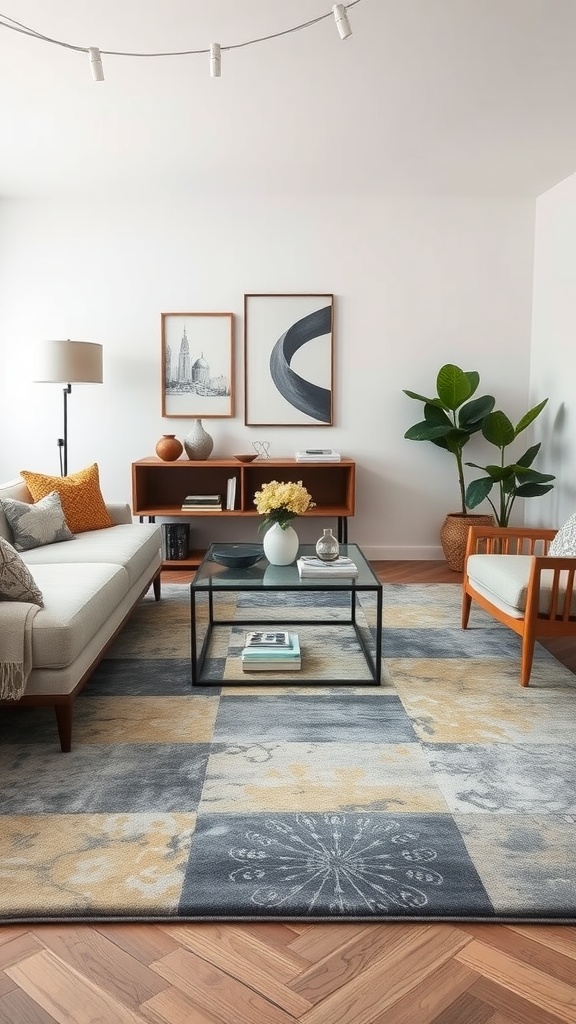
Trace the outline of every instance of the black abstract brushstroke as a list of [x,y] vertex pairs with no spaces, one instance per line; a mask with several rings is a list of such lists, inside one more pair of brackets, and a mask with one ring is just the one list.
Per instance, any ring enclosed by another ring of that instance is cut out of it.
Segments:
[[331,391],[306,381],[291,369],[290,362],[296,352],[309,341],[330,332],[331,328],[331,306],[326,306],[307,315],[292,325],[276,342],[270,356],[270,372],[276,388],[293,407],[317,420],[329,423],[331,419]]

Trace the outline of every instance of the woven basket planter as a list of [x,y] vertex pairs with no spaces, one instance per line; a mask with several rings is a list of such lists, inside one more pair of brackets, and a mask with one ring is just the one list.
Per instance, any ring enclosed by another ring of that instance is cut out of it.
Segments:
[[494,525],[494,515],[477,515],[457,513],[448,513],[445,519],[440,532],[441,545],[449,568],[455,571],[462,572],[464,567],[464,563],[469,527],[475,525]]

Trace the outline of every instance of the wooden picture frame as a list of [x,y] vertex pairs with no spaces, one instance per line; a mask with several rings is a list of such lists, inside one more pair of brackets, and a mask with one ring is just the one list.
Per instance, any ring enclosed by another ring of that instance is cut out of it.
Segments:
[[174,418],[213,418],[232,417],[234,413],[233,348],[234,314],[214,312],[161,313],[162,416]]
[[244,344],[245,424],[249,426],[333,426],[333,321],[334,295],[327,293],[303,294],[252,294],[244,294]]

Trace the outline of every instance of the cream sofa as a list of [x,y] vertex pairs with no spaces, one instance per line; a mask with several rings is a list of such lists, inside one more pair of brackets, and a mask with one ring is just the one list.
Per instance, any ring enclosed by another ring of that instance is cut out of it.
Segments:
[[[27,679],[24,695],[18,701],[0,701],[1,713],[21,705],[54,705],[62,752],[70,752],[74,701],[140,598],[152,584],[156,600],[160,600],[161,540],[160,526],[133,522],[129,505],[106,504],[114,526],[78,534],[72,540],[49,544],[19,553],[29,569],[43,595],[44,605],[32,618],[32,668]],[[32,503],[31,495],[22,479],[0,485],[0,498],[6,497]],[[12,542],[12,532],[0,505],[0,535]],[[0,601],[0,636],[8,617],[7,601]]]

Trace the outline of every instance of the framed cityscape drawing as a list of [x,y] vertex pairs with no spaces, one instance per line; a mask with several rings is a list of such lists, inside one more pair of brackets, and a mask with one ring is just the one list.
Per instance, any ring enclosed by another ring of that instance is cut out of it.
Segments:
[[202,418],[231,417],[234,413],[233,368],[233,313],[161,313],[162,355],[162,417]]
[[333,294],[244,294],[244,366],[245,388],[245,424],[253,426],[325,426],[333,424]]

